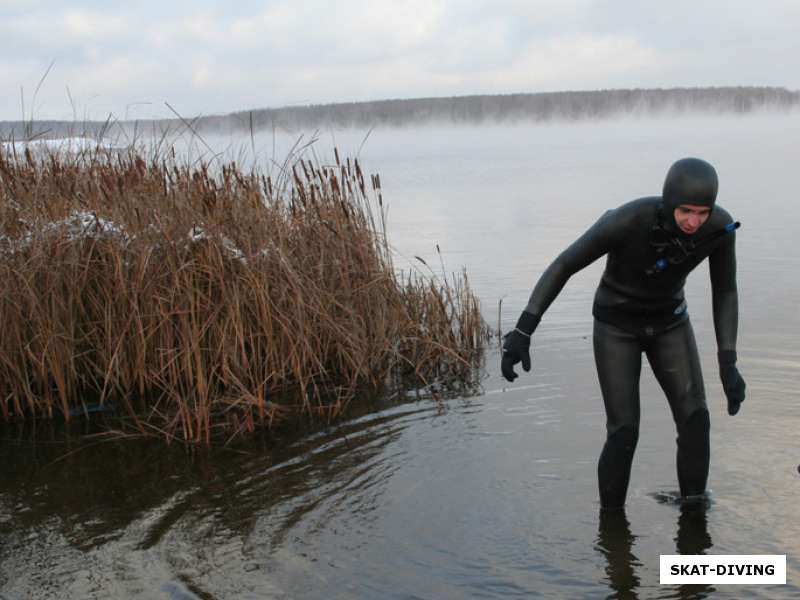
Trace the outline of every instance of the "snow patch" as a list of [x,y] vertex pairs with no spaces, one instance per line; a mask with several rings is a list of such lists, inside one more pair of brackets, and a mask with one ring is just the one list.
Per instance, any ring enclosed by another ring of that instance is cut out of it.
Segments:
[[126,149],[126,146],[118,145],[85,137],[69,137],[56,139],[37,139],[26,141],[3,142],[0,146],[5,152],[23,155],[27,148],[34,155],[51,153],[70,154],[78,154],[86,152],[103,151],[118,151]]

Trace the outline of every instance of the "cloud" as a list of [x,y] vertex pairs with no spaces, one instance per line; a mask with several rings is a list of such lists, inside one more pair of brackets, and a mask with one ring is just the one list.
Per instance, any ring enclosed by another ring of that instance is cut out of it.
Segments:
[[607,83],[622,74],[627,74],[659,68],[662,59],[654,50],[635,39],[627,36],[579,34],[530,44],[518,59],[497,74],[496,87],[509,88],[515,84],[525,89],[556,89],[560,86],[571,88],[599,88],[608,87]]
[[63,35],[74,37],[84,41],[103,39],[113,39],[130,32],[131,22],[120,16],[111,16],[83,11],[69,11],[63,14]]
[[254,107],[401,97],[575,89],[687,85],[768,84],[800,87],[800,37],[795,34],[800,18],[800,3],[774,2],[766,6],[743,1],[693,3],[683,0],[658,5],[618,0],[407,0],[403,1],[355,0],[339,3],[316,0],[241,1],[223,8],[214,2],[168,3],[145,0],[114,8],[98,1],[69,3],[0,2],[0,36],[7,50],[0,60],[0,76],[10,92],[0,95],[0,118],[18,118],[20,85],[29,95],[53,58],[57,63],[41,89],[36,108],[42,118],[72,114],[64,91],[68,85],[82,112],[101,119],[111,112],[119,115],[136,102],[138,116],[170,116],[165,100],[189,114],[229,112]]

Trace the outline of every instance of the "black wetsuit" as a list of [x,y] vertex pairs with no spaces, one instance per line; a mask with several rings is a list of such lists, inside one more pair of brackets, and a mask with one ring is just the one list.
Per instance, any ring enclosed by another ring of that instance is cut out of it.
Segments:
[[[675,244],[664,244],[670,240],[683,244],[700,239],[732,222],[730,215],[717,204],[701,228],[690,237],[682,233],[664,209],[661,197],[647,197],[632,201],[606,213],[547,268],[535,287],[523,314],[533,315],[535,325],[571,276],[605,254],[608,260],[594,299],[594,352],[607,418],[607,438],[598,466],[601,505],[608,508],[623,506],[638,435],[640,413],[639,386],[642,352],[646,355],[660,385],[666,394],[678,432],[677,468],[681,494],[685,496],[700,494],[705,490],[709,460],[709,419],[698,353],[682,289],[687,276],[704,258],[709,257],[716,339],[719,351],[736,351],[738,300],[736,282],[735,233],[726,234],[687,253],[674,253]],[[667,255],[666,268],[653,270],[653,266]]]

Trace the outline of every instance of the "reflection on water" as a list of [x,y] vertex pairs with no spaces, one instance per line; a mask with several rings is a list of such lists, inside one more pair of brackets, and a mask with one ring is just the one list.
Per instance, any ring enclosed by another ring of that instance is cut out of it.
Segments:
[[[696,555],[713,553],[708,551],[712,548],[713,543],[708,531],[707,513],[705,507],[686,507],[681,510],[678,522],[678,531],[675,540],[677,554],[686,555]],[[707,584],[687,585],[679,585],[677,598],[703,598],[708,597],[717,590],[712,586]]]
[[636,568],[641,566],[641,562],[633,553],[633,545],[636,538],[631,532],[629,523],[624,510],[610,511],[601,510],[599,516],[599,527],[597,539],[597,550],[605,557],[607,564],[605,571],[607,577],[606,581],[609,587],[615,593],[610,597],[629,598],[636,598],[636,591],[641,581],[636,574]]
[[681,510],[678,522],[678,531],[675,539],[677,554],[687,555],[698,554],[706,554],[713,544],[707,529],[708,526],[706,510],[701,507],[688,507]]
[[[624,510],[608,511],[601,510],[599,516],[599,526],[595,549],[606,559],[605,580],[612,593],[607,598],[634,599],[639,598],[640,578],[637,574],[637,570],[642,570],[643,564],[633,551],[637,537],[633,534]],[[677,523],[677,532],[675,538],[675,554],[686,555],[708,554],[713,545],[708,529],[706,507],[681,507]],[[675,586],[674,590],[665,591],[659,598],[699,599],[708,597],[717,590],[712,586],[705,584]],[[673,553],[664,547],[662,554]]]
[[[407,405],[346,423],[329,431],[299,439],[288,448],[186,451],[182,448],[164,448],[160,441],[96,442],[64,441],[62,431],[36,444],[10,439],[7,429],[0,450],[5,475],[0,484],[0,591],[7,587],[21,597],[61,597],[66,589],[77,597],[106,597],[102,589],[111,583],[125,591],[125,597],[134,597],[143,580],[173,598],[224,597],[235,590],[268,590],[264,577],[276,558],[287,560],[286,547],[299,544],[297,529],[305,530],[302,539],[338,520],[362,527],[369,521],[369,513],[382,504],[386,482],[404,462],[404,450],[393,446],[402,432],[420,418],[438,414],[440,407]],[[111,565],[104,557],[108,554],[126,553],[126,565]],[[154,555],[167,564],[153,574],[146,571]],[[207,571],[212,564],[230,572],[226,575]],[[301,551],[288,560],[295,563],[307,560]],[[208,586],[205,580],[213,573],[214,583]],[[100,572],[92,574],[89,565],[94,565]]]

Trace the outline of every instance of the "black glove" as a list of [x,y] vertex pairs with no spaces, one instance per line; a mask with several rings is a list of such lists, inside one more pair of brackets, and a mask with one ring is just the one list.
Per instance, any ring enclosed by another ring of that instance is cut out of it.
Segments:
[[728,413],[732,416],[738,413],[741,404],[745,398],[745,391],[746,385],[735,365],[736,365],[737,357],[736,351],[730,350],[718,352],[720,377],[726,397],[728,401]]
[[516,324],[516,328],[504,336],[501,365],[501,374],[511,383],[518,377],[513,368],[517,363],[521,362],[523,369],[527,372],[531,370],[530,346],[530,338],[540,320],[539,316],[524,311]]

